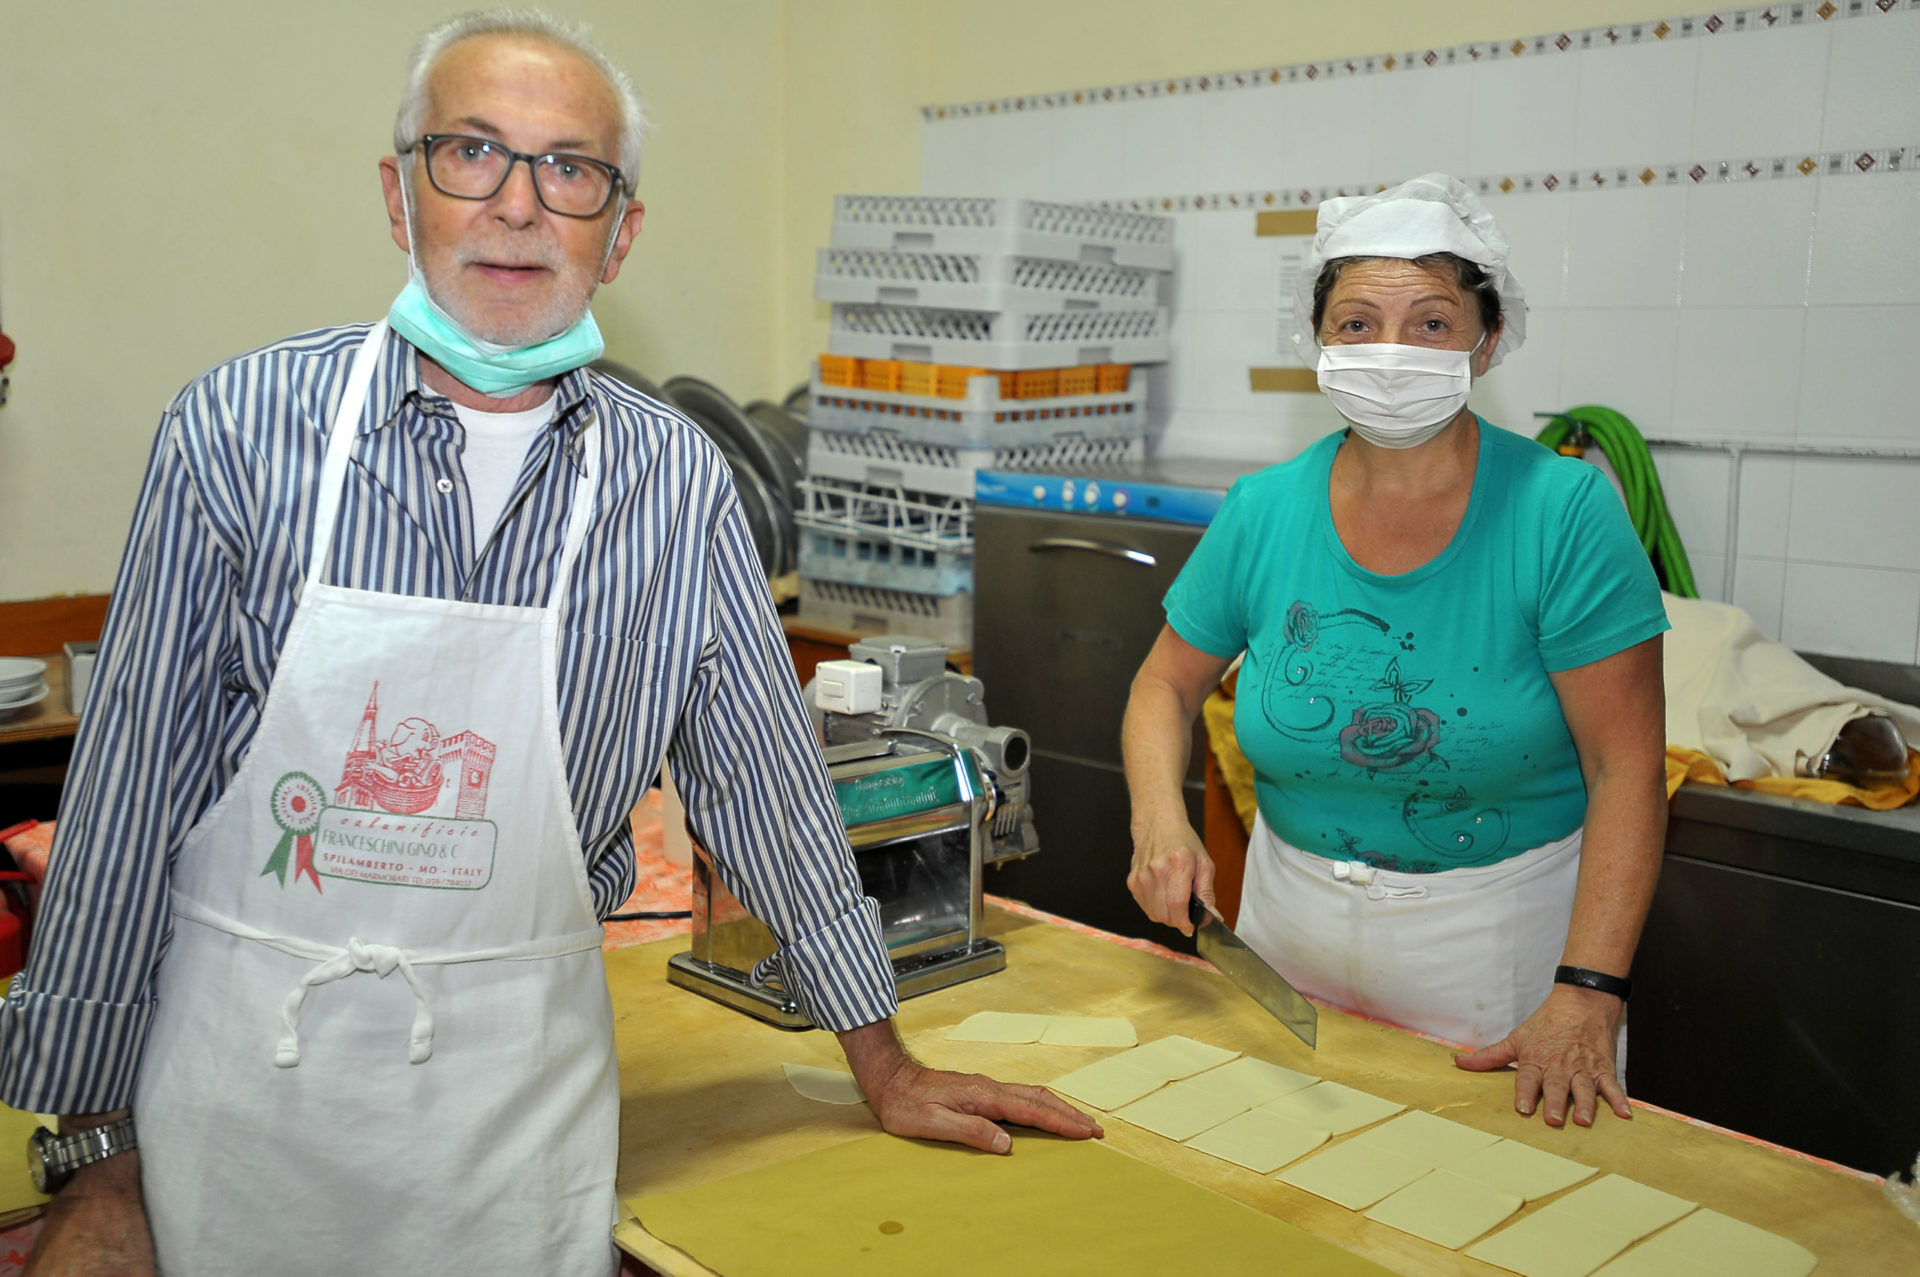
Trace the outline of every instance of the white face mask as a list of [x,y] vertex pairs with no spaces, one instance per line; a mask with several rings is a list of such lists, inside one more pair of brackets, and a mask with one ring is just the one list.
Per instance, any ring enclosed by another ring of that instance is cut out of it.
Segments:
[[1481,344],[1477,342],[1472,351],[1461,351],[1383,343],[1323,345],[1317,367],[1319,386],[1362,439],[1381,448],[1398,449],[1414,448],[1432,439],[1458,415],[1472,391],[1471,359]]

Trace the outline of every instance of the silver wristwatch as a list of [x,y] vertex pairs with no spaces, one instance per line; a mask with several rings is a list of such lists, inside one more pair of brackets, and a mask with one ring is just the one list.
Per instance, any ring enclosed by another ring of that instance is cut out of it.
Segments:
[[60,1190],[80,1168],[137,1148],[133,1118],[126,1116],[100,1125],[77,1130],[68,1134],[56,1134],[45,1127],[38,1128],[30,1137],[27,1162],[35,1187],[43,1195],[51,1196]]

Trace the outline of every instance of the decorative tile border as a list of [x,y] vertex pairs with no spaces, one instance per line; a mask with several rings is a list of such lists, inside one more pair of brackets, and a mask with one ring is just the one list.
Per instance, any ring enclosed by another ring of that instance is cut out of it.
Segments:
[[1920,0],[1819,0],[1722,10],[1702,15],[1556,32],[1495,41],[1163,79],[922,108],[923,122],[934,122],[1035,111],[1099,106],[1126,101],[1191,94],[1255,90],[1284,84],[1407,72],[1524,57],[1551,56],[1678,39],[1708,38],[1920,9]]
[[[1483,176],[1464,179],[1477,193],[1490,198],[1508,195],[1703,185],[1816,177],[1846,177],[1910,171],[1920,164],[1920,144],[1870,150],[1825,152],[1808,155],[1749,157],[1728,160]],[[1373,193],[1387,189],[1383,183],[1357,183],[1349,185],[1153,196],[1084,202],[1106,209],[1148,213],[1233,212],[1315,208],[1326,199]]]

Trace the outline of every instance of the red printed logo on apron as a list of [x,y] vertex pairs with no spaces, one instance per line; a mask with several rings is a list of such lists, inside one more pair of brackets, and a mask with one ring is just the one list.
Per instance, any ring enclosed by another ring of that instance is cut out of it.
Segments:
[[494,743],[470,731],[445,736],[433,722],[415,716],[402,720],[382,739],[378,729],[378,686],[376,682],[344,761],[330,804],[320,783],[305,772],[286,772],[274,786],[270,800],[273,817],[284,833],[260,873],[275,875],[284,888],[290,859],[296,883],[304,874],[320,892],[322,877],[369,883],[438,889],[473,890],[485,887],[492,876],[497,826],[483,818],[495,754]]

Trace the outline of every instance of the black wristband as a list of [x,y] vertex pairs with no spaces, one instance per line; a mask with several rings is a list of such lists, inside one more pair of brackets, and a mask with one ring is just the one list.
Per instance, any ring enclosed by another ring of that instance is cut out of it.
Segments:
[[1554,982],[1590,989],[1618,997],[1624,1003],[1630,999],[1634,982],[1629,978],[1614,976],[1584,968],[1562,965],[1556,968]]

